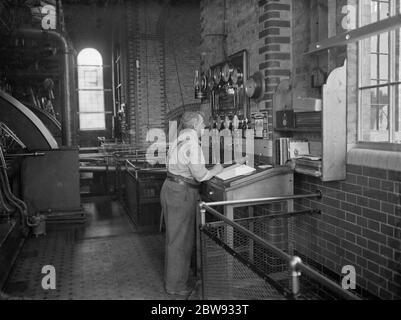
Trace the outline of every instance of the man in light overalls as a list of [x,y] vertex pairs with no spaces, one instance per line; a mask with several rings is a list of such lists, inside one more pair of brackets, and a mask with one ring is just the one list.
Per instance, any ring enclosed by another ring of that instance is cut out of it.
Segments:
[[219,164],[215,165],[211,170],[206,169],[205,165],[205,161],[199,141],[204,125],[204,120],[202,114],[195,112],[185,112],[181,120],[181,125],[182,129],[179,133],[177,141],[169,151],[167,162],[167,178],[163,185],[161,192],[161,203],[165,218],[166,228],[165,280],[165,289],[168,294],[179,295],[187,295],[191,292],[191,288],[187,284],[189,274],[191,257],[195,235],[195,225],[196,206],[199,199],[199,189],[201,181],[206,181],[223,171],[223,167]]

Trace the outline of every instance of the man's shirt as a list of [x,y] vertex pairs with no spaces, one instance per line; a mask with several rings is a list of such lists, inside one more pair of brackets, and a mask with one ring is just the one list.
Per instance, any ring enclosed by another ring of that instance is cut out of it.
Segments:
[[177,140],[170,146],[167,161],[167,170],[172,174],[201,182],[210,179],[211,177],[210,171],[206,169],[204,157],[197,133],[194,129],[185,129],[180,132]]

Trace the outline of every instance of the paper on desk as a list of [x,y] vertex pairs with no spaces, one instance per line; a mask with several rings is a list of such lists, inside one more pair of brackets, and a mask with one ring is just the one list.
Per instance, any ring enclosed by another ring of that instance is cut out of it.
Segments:
[[255,171],[256,171],[256,169],[251,167],[244,164],[242,165],[237,165],[239,164],[226,168],[225,168],[223,172],[216,176],[218,178],[224,180],[228,180],[238,176],[245,175],[249,174]]

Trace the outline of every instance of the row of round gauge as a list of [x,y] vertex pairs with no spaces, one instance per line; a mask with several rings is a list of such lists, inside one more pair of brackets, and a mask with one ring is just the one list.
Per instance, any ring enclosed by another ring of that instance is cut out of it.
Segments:
[[[231,81],[233,85],[239,84],[242,80],[243,76],[241,72],[236,68],[226,63],[222,67],[218,66],[214,68],[212,76],[214,82],[217,86],[222,80],[224,83]],[[209,69],[209,75],[211,75],[212,71],[213,70]]]
[[200,79],[196,75],[195,86],[196,94],[197,98],[204,98],[204,97],[208,91],[210,92],[216,89],[223,89],[228,90],[228,89],[244,87],[246,95],[250,98],[258,100],[263,96],[265,88],[265,83],[263,75],[261,72],[256,72],[245,81],[244,75],[241,70],[227,63],[222,66],[210,67],[207,72],[201,74]]
[[222,84],[230,84],[235,86],[237,85],[241,85],[243,81],[243,75],[240,70],[226,63],[223,67],[217,66],[212,69],[210,68],[206,73],[201,74],[201,85],[202,91],[208,90],[212,90]]

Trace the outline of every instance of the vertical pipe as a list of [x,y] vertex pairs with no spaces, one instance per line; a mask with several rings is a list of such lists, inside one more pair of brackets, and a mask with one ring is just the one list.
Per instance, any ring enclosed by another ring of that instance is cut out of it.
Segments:
[[206,210],[203,205],[204,205],[204,202],[202,202],[199,204],[200,210],[200,220],[201,226],[204,226],[205,224],[205,218]]
[[70,71],[71,73],[70,66],[70,54],[69,50],[68,45],[65,38],[59,35],[58,39],[60,39],[64,46],[64,53],[63,51],[64,59],[64,83],[65,91],[64,106],[62,124],[63,122],[62,131],[62,141],[64,145],[68,146],[72,146],[72,132],[71,127],[72,123],[71,110],[71,84]]
[[299,279],[301,275],[301,274],[298,270],[298,265],[303,261],[297,256],[293,256],[290,262],[290,266],[292,286],[292,294],[294,299],[296,299],[300,294],[300,284]]
[[[115,68],[115,61],[116,57],[115,46],[116,46],[115,39],[115,34],[116,30],[115,25],[113,20],[112,27],[112,29],[111,34],[112,32],[111,49],[111,64],[112,84],[112,97],[113,103],[112,101],[113,109],[113,115],[111,132],[111,136],[114,141],[116,139],[115,132],[115,124],[117,112],[116,107],[116,89]],[[114,13],[113,16],[114,18]]]
[[68,43],[65,37],[56,31],[47,31],[36,29],[21,28],[16,31],[16,35],[19,36],[36,37],[47,36],[57,41],[62,45],[63,53],[63,62],[64,72],[63,76],[64,88],[64,105],[62,120],[62,144],[66,146],[72,146],[72,133],[71,126],[72,128],[71,101],[72,98],[71,93],[71,79],[70,75],[71,69],[70,57],[72,54],[72,50],[70,50]]
[[[205,293],[204,272],[204,267],[203,269],[204,264],[203,257],[204,254],[203,249],[204,251],[202,240],[202,228],[205,224],[205,216],[206,210],[203,205],[204,205],[204,202],[200,202],[199,205],[198,209],[200,213],[200,226],[196,225],[196,230],[197,234],[196,238],[197,246],[197,252],[196,256],[197,260],[196,265],[197,266],[196,271],[197,274],[200,274],[202,282],[202,299],[206,298],[205,297]],[[198,218],[198,214],[197,212],[197,216]]]
[[69,53],[70,63],[69,69],[71,73],[71,80],[70,84],[71,92],[70,108],[71,122],[70,128],[71,144],[72,146],[76,146],[79,140],[78,131],[79,120],[78,111],[78,94],[76,90],[77,86],[77,74],[76,55],[76,51]]

